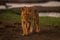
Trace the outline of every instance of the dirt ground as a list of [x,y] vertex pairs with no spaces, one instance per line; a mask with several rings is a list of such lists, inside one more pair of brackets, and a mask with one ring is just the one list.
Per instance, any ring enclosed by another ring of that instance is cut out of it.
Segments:
[[4,28],[0,28],[0,40],[60,40],[60,28],[54,29],[53,28],[49,30],[45,30],[46,28],[44,30],[44,28],[39,32],[41,33],[33,33],[28,36],[22,36],[21,34],[22,30],[21,29],[19,25],[19,27],[9,26],[5,26]]
[[33,33],[28,36],[21,36],[21,32],[20,34],[21,31],[19,31],[19,28],[6,28],[2,29],[1,27],[0,32],[0,40],[60,40],[60,32],[55,32],[52,30],[46,31],[42,31],[39,33]]

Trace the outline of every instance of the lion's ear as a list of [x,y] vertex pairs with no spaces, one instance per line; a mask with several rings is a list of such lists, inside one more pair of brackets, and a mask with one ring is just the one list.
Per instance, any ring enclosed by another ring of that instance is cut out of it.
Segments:
[[21,10],[25,10],[26,7],[25,6],[21,8]]

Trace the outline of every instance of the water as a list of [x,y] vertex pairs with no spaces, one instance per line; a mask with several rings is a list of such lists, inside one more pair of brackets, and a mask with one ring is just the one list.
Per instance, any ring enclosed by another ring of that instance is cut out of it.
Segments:
[[60,17],[60,13],[53,12],[47,13],[49,12],[45,13],[39,13],[39,16],[44,16],[55,17]]
[[[5,4],[9,6],[9,8],[11,8],[21,7],[28,6],[26,7],[37,6],[44,6],[49,7],[56,6],[60,6],[60,2],[52,1],[45,3],[29,3],[31,4],[25,3],[20,4],[18,3],[7,3]],[[5,8],[4,9],[6,8],[4,6],[0,6],[0,10],[1,9]]]

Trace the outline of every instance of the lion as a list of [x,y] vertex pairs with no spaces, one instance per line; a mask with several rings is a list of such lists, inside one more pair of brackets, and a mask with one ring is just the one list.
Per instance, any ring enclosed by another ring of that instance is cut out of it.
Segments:
[[[36,8],[37,7],[23,7],[21,13],[21,21],[22,25],[23,35],[28,35],[33,32],[34,28],[35,28],[36,33],[37,32],[40,32],[39,21],[39,17],[38,12]],[[36,26],[34,26],[34,25],[35,25]]]

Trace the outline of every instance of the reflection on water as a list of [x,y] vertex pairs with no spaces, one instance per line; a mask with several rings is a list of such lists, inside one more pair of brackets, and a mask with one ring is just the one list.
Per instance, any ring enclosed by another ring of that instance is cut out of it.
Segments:
[[[52,1],[45,3],[32,3],[34,4],[30,3],[31,4],[25,3],[20,4],[18,3],[6,3],[7,6],[8,4],[9,8],[21,7],[28,6],[26,7],[35,6],[45,6],[49,7],[56,6],[60,6],[60,2]],[[0,9],[4,9],[3,8],[5,9],[5,7],[0,5]]]
[[39,13],[39,16],[44,16],[55,17],[60,17],[60,13],[56,13],[52,12],[48,13],[49,12],[45,13]]

